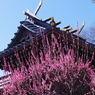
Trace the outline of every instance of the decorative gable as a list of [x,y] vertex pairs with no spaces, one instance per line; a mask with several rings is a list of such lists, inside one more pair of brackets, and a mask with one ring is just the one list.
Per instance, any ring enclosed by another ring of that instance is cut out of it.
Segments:
[[[38,35],[40,35],[40,30],[48,31],[46,30],[51,29],[51,25],[48,23],[46,23],[46,20],[43,21],[34,16],[30,15],[29,13],[25,12],[25,15],[27,15],[27,19],[26,17],[25,21],[21,21],[20,23],[21,23],[20,27],[18,27],[18,30],[16,34],[15,32],[15,35],[13,39],[11,39],[11,42],[8,46],[8,48],[13,48],[13,47],[18,45],[16,44],[21,44],[21,42],[24,42],[29,39],[29,36],[33,36],[34,38]],[[48,19],[51,20],[51,18]]]

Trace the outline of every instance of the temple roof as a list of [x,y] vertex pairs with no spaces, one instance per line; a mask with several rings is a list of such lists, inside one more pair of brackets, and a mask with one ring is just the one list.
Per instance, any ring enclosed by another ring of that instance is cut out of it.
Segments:
[[[44,31],[44,35],[45,34],[51,31],[52,29],[56,31],[57,33],[62,34],[63,31],[66,35],[68,35],[72,33],[75,39],[77,40],[77,36],[79,38],[81,42],[85,42],[86,40],[78,35],[77,35],[73,33],[77,32],[77,29],[73,30],[71,30],[71,27],[69,25],[65,26],[62,28],[57,27],[57,25],[58,25],[62,22],[55,22],[53,17],[50,17],[44,20],[40,19],[33,14],[31,14],[27,12],[23,13],[26,15],[26,19],[25,20],[20,22],[21,25],[19,26],[17,32],[16,32],[14,37],[13,38],[12,40],[11,38],[11,43],[7,45],[9,46],[4,50],[5,51],[0,52],[0,58],[5,57],[3,56],[10,54],[8,53],[12,52],[18,48],[21,48],[22,46],[27,44],[31,42],[30,41],[29,36],[32,36],[33,39],[36,39],[36,37],[41,37],[41,30]],[[95,48],[95,45],[91,44],[87,42],[90,46]]]
[[[45,32],[43,33],[45,33],[49,32],[52,28],[53,26],[56,30],[57,29],[56,26],[62,22],[55,22],[54,21],[54,18],[52,17],[50,17],[44,20],[39,19],[39,18],[32,14],[25,12],[24,14],[26,15],[26,19],[25,20],[20,22],[21,25],[19,26],[17,32],[13,34],[15,34],[15,36],[11,39],[11,43],[8,44],[8,46],[4,51],[0,52],[0,57],[5,55],[7,53],[8,55],[8,52],[13,51],[18,47],[22,47],[21,46],[30,42],[30,38],[29,40],[28,37],[30,35],[32,35],[32,36],[34,40],[36,36],[39,36],[39,38],[41,34],[40,33],[41,30]],[[51,22],[54,22],[54,24],[55,25],[50,25]],[[62,30],[58,28],[58,30],[62,31],[64,30]],[[65,30],[66,32],[66,29]]]
[[[31,34],[33,36],[34,40],[36,36],[40,36],[40,30],[44,31],[44,33],[45,33],[49,32],[52,28],[52,27],[56,29],[58,28],[56,27],[56,26],[62,22],[56,22],[58,23],[55,22],[53,17],[50,17],[44,20],[39,19],[38,17],[33,14],[31,14],[27,12],[23,13],[26,15],[26,19],[25,20],[20,22],[21,25],[19,26],[17,32],[13,34],[15,34],[15,36],[11,39],[11,43],[9,44],[8,45],[8,46],[4,51],[0,52],[0,56],[1,56],[6,53],[8,53],[8,52],[16,49],[16,48],[21,46],[29,42],[30,41],[26,35],[30,35]],[[65,31],[63,32],[69,31],[69,33],[72,33],[78,31],[76,30],[71,30],[70,26],[66,26],[62,28],[59,28],[58,29],[60,32]],[[52,22],[56,23],[54,25],[50,25],[51,21]],[[83,42],[85,39],[82,38]],[[21,40],[26,39],[23,41]],[[49,20],[49,24],[48,22]],[[23,36],[24,35],[26,36]]]
[[[30,15],[29,13],[25,12],[26,17],[27,16],[25,20],[20,22],[21,24],[18,28],[18,30],[15,34],[14,38],[10,40],[12,41],[11,42],[8,46],[8,48],[12,48],[16,42],[18,38],[20,40],[19,38],[21,37],[21,35],[22,35],[26,32],[24,31],[28,31],[31,32],[32,36],[40,35],[39,34],[39,30],[41,29],[45,31],[48,29],[52,29],[51,28],[50,24],[46,23],[46,21],[43,21],[39,19],[35,16]],[[19,36],[20,36],[20,37],[19,37]]]
[[[20,47],[30,42],[30,39],[28,37],[29,35],[33,35],[32,36],[34,40],[36,36],[39,36],[40,38],[40,32],[41,30],[45,32],[43,33],[46,33],[52,29],[52,27],[48,21],[52,21],[52,19],[53,17],[48,18],[44,20],[42,20],[37,17],[33,14],[32,14],[25,12],[24,14],[26,15],[26,19],[25,20],[20,22],[21,25],[19,26],[17,32],[13,34],[15,34],[13,38],[11,39],[11,43],[9,43],[7,48],[0,52],[0,58],[5,55],[9,53],[10,52],[14,51],[14,50],[18,48],[16,47]],[[58,25],[59,23],[60,25],[60,22],[56,22],[54,26]]]

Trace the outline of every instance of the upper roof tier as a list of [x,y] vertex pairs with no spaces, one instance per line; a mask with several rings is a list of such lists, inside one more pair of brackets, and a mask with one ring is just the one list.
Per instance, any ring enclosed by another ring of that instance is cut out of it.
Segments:
[[[15,49],[16,47],[21,45],[24,44],[29,41],[28,36],[25,35],[31,35],[35,38],[36,36],[40,36],[40,30],[43,30],[45,34],[46,33],[49,32],[53,27],[53,29],[57,29],[57,28],[56,26],[60,24],[62,22],[58,21],[60,22],[55,22],[54,19],[54,17],[50,17],[44,20],[43,20],[39,18],[28,10],[28,11],[23,13],[26,15],[26,19],[25,20],[20,22],[21,24],[18,28],[17,32],[16,32],[14,37],[13,38],[12,40],[11,38],[11,43],[9,44],[8,45],[7,49],[3,50],[5,51],[0,52],[0,57],[3,53],[4,55],[7,50],[7,52],[9,51],[13,49],[13,48]],[[58,31],[63,31],[67,33],[68,35],[68,33],[72,33],[77,32],[77,29],[73,30],[72,29],[71,27],[70,29],[70,25],[68,25],[62,28],[58,28],[60,30]],[[84,38],[83,40],[85,40]]]
[[[15,44],[19,38],[20,35],[20,39],[21,37],[21,35],[20,34],[26,33],[24,32],[26,31],[31,32],[32,36],[35,36],[40,34],[40,31],[38,30],[44,30],[42,31],[46,32],[51,29],[53,28],[51,27],[54,27],[61,23],[62,22],[58,22],[56,23],[54,22],[54,18],[52,17],[48,18],[44,20],[42,20],[37,17],[33,14],[31,14],[27,12],[23,13],[26,15],[26,19],[25,20],[20,22],[21,24],[18,28],[17,34],[16,32],[15,35],[13,39],[11,39],[11,43],[9,45],[8,43],[8,48],[12,48]],[[54,24],[55,25],[51,25],[50,23],[54,23]],[[52,21],[49,23],[47,23],[48,21]]]

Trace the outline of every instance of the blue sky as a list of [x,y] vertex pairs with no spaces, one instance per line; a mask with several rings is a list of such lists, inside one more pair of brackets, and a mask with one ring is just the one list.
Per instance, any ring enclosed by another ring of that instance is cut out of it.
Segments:
[[[90,1],[92,0],[43,0],[43,4],[37,15],[39,18],[44,19],[45,19],[49,17],[54,17],[56,22],[58,21],[62,21],[62,22],[59,26],[59,27],[63,27],[67,25],[72,25],[70,26],[74,29],[78,28],[77,27],[76,23],[78,22],[78,26],[79,28],[84,20],[86,22],[86,26],[83,28],[86,29],[90,27],[90,26],[95,25],[95,4]],[[0,0],[0,51],[1,51],[7,47],[7,43],[8,45],[11,41],[11,37],[12,38],[14,37],[14,33],[17,32],[17,28],[20,24],[19,22],[24,20],[25,18],[25,14],[24,16],[23,11],[27,11],[25,10],[29,9],[33,12],[35,11],[36,7],[37,7],[40,0]],[[2,76],[2,72],[0,70],[0,76]]]

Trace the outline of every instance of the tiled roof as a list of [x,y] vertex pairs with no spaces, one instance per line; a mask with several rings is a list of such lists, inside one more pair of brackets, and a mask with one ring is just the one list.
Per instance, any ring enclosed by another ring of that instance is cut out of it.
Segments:
[[[34,35],[37,36],[35,35],[40,36],[40,30],[42,30],[46,33],[47,32],[51,29],[52,29],[52,27],[49,22],[48,24],[47,21],[50,21],[52,18],[51,17],[47,19],[43,20],[40,19],[34,15],[30,15],[29,13],[25,12],[24,14],[26,15],[26,19],[25,20],[20,22],[21,24],[18,28],[17,32],[13,34],[15,34],[15,36],[11,39],[11,43],[9,44],[8,45],[8,46],[5,50],[0,52],[0,56],[1,56],[7,53],[7,54],[12,51],[14,51],[17,47],[21,47],[21,46],[30,42],[30,40],[28,39],[23,42],[20,42],[22,43],[15,45],[17,46],[12,46],[12,45],[15,41],[17,36],[21,33],[22,35],[23,31],[23,30],[27,29],[26,30],[31,32],[34,37]],[[56,24],[56,25],[60,24],[60,22],[54,24]]]
[[7,75],[5,76],[0,77],[0,89],[3,89],[5,85],[7,85],[9,82],[10,84],[9,75]]
[[34,35],[39,33],[39,29],[43,29],[44,31],[51,28],[51,26],[48,22],[47,24],[45,20],[43,20],[43,21],[39,19],[35,16],[30,15],[29,13],[25,12],[26,17],[27,16],[25,20],[20,22],[21,24],[18,28],[18,30],[15,34],[14,38],[12,40],[11,38],[11,42],[12,43],[8,44],[8,48],[10,48],[11,45],[15,39],[19,34],[20,31],[24,32],[20,29],[26,28],[24,29],[26,29],[31,32],[32,32],[33,36]]
[[[63,31],[67,36],[68,35],[72,33],[75,39],[78,40],[77,38],[79,38],[81,42],[85,42],[86,40],[81,37],[78,35],[78,36],[74,34],[73,33],[77,31],[77,29],[75,30],[71,30],[70,26],[66,26],[62,28],[58,28],[58,30],[56,26],[62,22],[56,22],[58,23],[54,22],[55,21],[51,18],[53,17],[48,18],[44,20],[39,19],[39,18],[34,15],[28,14],[30,13],[25,12],[24,14],[26,15],[26,19],[25,20],[20,22],[21,24],[18,28],[17,33],[16,31],[15,35],[13,39],[11,39],[11,43],[9,44],[8,45],[8,46],[4,51],[0,52],[0,58],[1,58],[5,55],[10,53],[11,52],[12,52],[18,48],[19,48],[26,44],[30,43],[30,39],[26,39],[25,41],[20,43],[16,43],[15,42],[18,40],[25,30],[27,33],[27,31],[31,32],[31,35],[34,36],[34,40],[36,36],[40,36],[40,31],[41,29],[45,32],[44,33],[50,32],[48,31],[52,30],[52,28],[56,30],[57,30],[57,32],[62,34]],[[53,26],[49,24],[53,21],[55,24]],[[95,48],[95,45],[88,43],[89,45]],[[65,33],[67,31],[69,31],[69,33]],[[14,46],[14,43],[15,43],[15,44]],[[49,21],[51,22],[48,22]]]

